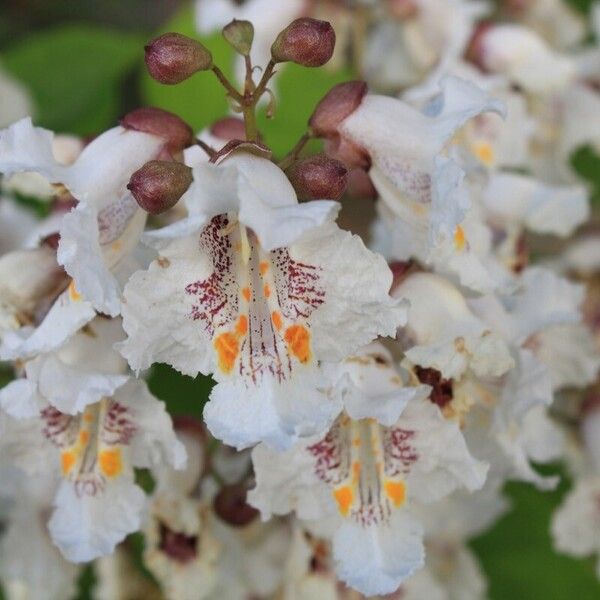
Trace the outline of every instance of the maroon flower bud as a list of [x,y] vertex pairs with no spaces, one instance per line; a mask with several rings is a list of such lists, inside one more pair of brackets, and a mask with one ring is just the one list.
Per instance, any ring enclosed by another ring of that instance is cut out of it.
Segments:
[[368,91],[367,84],[362,81],[351,81],[336,85],[325,95],[317,105],[312,115],[309,120],[309,125],[313,133],[320,137],[325,137],[336,135],[339,124],[359,107],[363,98]]
[[276,62],[293,62],[308,67],[320,67],[329,61],[334,51],[336,36],[330,23],[310,18],[299,18],[294,21],[279,34],[271,48],[272,59]]
[[494,25],[490,22],[481,22],[476,27],[467,48],[465,55],[468,60],[476,65],[485,72],[486,70],[484,41],[487,34]]
[[254,37],[254,28],[251,22],[243,20],[235,20],[235,19],[223,28],[222,34],[226,41],[241,55],[248,56],[250,53]]
[[172,155],[182,151],[186,147],[193,143],[194,137],[192,128],[179,117],[177,115],[161,109],[152,107],[142,107],[127,113],[120,121],[121,126],[127,129],[152,134],[164,138],[167,142],[167,149]]
[[156,80],[164,84],[177,84],[187,79],[196,72],[212,68],[212,55],[204,46],[197,41],[178,33],[167,33],[149,42],[145,47],[145,60],[150,75]]
[[367,170],[371,167],[371,160],[367,151],[350,140],[340,135],[335,135],[326,140],[324,146],[326,154],[340,161],[349,168],[359,168]]
[[242,527],[251,523],[258,515],[258,511],[246,502],[247,490],[245,484],[225,485],[216,496],[214,502],[214,508],[217,515],[225,522],[236,527]]
[[226,117],[215,122],[210,129],[210,133],[214,136],[222,140],[226,141],[235,140],[233,139],[241,140],[245,138],[245,127],[244,122],[242,119],[235,117]]
[[132,175],[127,187],[131,192],[141,208],[151,214],[161,214],[174,206],[189,187],[193,181],[192,170],[183,163],[162,161],[150,161]]
[[388,9],[393,16],[401,20],[409,19],[415,17],[418,13],[419,9],[415,0],[388,0]]
[[39,242],[40,246],[44,246],[49,248],[55,251],[57,251],[60,240],[60,233],[56,232],[43,237]]
[[299,198],[304,200],[319,199],[339,199],[346,189],[347,175],[347,168],[339,161],[323,154],[319,154],[314,156],[298,161],[289,168],[286,173]]
[[353,168],[348,172],[347,188],[347,192],[350,197],[363,200],[375,200],[378,196],[377,191],[367,171],[361,168]]

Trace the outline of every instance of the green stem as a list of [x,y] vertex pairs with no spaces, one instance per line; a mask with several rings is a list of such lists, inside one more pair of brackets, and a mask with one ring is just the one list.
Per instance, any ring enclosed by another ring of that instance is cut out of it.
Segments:
[[296,144],[292,149],[277,165],[284,171],[291,166],[292,163],[296,160],[303,149],[313,136],[307,132],[300,138]]
[[227,91],[229,96],[241,103],[244,101],[244,97],[229,81],[220,69],[215,65],[213,65],[212,70],[220,82]]

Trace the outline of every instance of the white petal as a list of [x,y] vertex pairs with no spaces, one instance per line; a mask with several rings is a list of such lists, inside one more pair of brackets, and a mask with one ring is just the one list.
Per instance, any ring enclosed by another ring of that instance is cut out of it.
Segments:
[[418,432],[412,444],[418,453],[418,459],[413,465],[407,479],[407,488],[410,496],[421,502],[434,502],[461,486],[471,491],[481,488],[486,480],[487,465],[473,458],[470,454],[462,434],[457,424],[444,418],[441,414],[438,407],[429,400],[411,402],[403,412],[397,426],[403,429]]
[[211,393],[210,400],[204,407],[204,420],[213,435],[228,445],[241,449],[254,445],[261,441],[274,448],[281,450],[288,448],[300,438],[321,434],[327,430],[341,409],[341,404],[329,398],[325,392],[326,382],[318,371],[299,369],[294,372],[291,378],[279,384],[272,378],[266,377],[254,388],[237,378],[218,383]]
[[407,298],[410,303],[406,333],[417,345],[408,347],[406,355],[414,364],[437,369],[446,378],[458,378],[469,368],[479,375],[499,376],[506,372],[514,363],[504,342],[471,312],[465,299],[456,287],[440,276],[424,273],[418,273],[408,277],[394,292],[394,296]]
[[0,358],[7,360],[12,360],[20,358],[29,358],[37,354],[48,352],[59,347],[83,326],[94,318],[96,314],[91,304],[74,296],[68,289],[57,299],[40,325],[36,328],[23,328],[17,331],[8,333],[4,336],[0,350]]
[[[133,250],[139,239],[145,223],[146,215],[135,207],[133,216],[124,215],[127,224],[114,240],[101,246],[100,242],[99,215],[95,208],[81,204],[63,218],[60,232],[61,236],[57,256],[59,262],[74,280],[78,291],[83,297],[94,305],[96,309],[112,316],[119,314],[121,301],[121,289],[119,283],[109,269],[117,264],[122,256]],[[132,203],[131,198],[126,196],[113,206],[117,209],[121,204]],[[108,218],[119,219],[116,214]]]
[[336,563],[336,573],[342,581],[368,596],[378,594],[382,595],[394,592],[400,584],[424,563],[424,550],[422,542],[422,531],[420,525],[404,511],[396,511],[388,523],[378,527],[366,527],[352,521],[345,521],[335,535],[333,541],[333,552]]
[[340,360],[379,336],[394,336],[398,327],[406,322],[406,302],[390,298],[389,293],[392,281],[392,274],[383,258],[367,250],[358,236],[354,236],[332,224],[328,224],[307,233],[289,249],[292,259],[311,265],[318,265],[321,269],[320,282],[325,291],[325,300],[310,316],[309,321],[313,336],[314,352],[318,358],[329,361]]
[[195,302],[195,296],[184,292],[190,282],[203,280],[209,277],[214,268],[209,257],[200,251],[197,234],[175,241],[163,250],[160,258],[152,263],[147,271],[140,271],[134,274],[125,287],[124,294],[125,301],[122,307],[123,326],[129,337],[121,346],[121,351],[133,369],[137,371],[148,368],[153,362],[166,362],[185,374],[194,376],[199,372],[207,374],[213,370],[215,361],[210,337],[202,325],[189,319]]
[[600,551],[600,541],[597,534],[600,526],[600,512],[597,499],[600,492],[600,479],[592,477],[577,482],[576,486],[567,496],[561,506],[553,516],[551,528],[555,546],[557,550],[578,557],[586,556]]
[[37,416],[44,405],[44,401],[37,392],[37,387],[34,382],[29,381],[28,379],[22,378],[13,381],[9,383],[0,390],[0,406],[7,414],[16,419],[25,419]]
[[502,173],[493,175],[484,193],[484,204],[491,213],[492,219],[499,219],[509,224],[515,224],[540,233],[554,234],[563,237],[571,234],[573,230],[589,218],[589,202],[585,188],[578,186],[556,186],[546,185],[532,178],[521,175]]
[[46,401],[63,413],[76,414],[83,411],[86,406],[98,401],[104,397],[111,397],[115,391],[127,382],[129,376],[123,375],[112,375],[81,371],[80,367],[67,365],[54,355],[39,357],[26,365],[27,376],[37,381],[39,393]]
[[274,515],[285,515],[294,511],[300,519],[313,520],[336,514],[336,508],[330,489],[319,480],[314,471],[314,459],[302,444],[283,452],[275,451],[260,443],[252,452],[252,460],[256,477],[256,487],[248,493],[248,502],[259,510],[263,520],[268,520]]
[[137,430],[130,444],[131,461],[134,466],[155,468],[167,463],[171,465],[176,469],[183,469],[186,464],[186,453],[185,448],[175,435],[171,418],[167,411],[164,403],[153,396],[144,381],[131,379],[123,386],[117,390],[114,396],[115,401],[128,408],[132,413]]
[[78,496],[73,485],[65,480],[60,486],[55,499],[55,510],[48,524],[49,530],[53,540],[67,560],[74,562],[86,562],[113,552],[116,545],[129,534],[139,529],[141,522],[141,516],[145,501],[145,495],[141,489],[124,476],[107,485],[94,496],[84,495]]

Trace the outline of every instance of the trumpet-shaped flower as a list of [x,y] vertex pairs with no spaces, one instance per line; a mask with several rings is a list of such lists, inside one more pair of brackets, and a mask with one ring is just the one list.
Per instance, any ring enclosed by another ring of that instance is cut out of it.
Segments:
[[282,172],[267,159],[239,152],[218,165],[203,163],[194,168],[195,180],[186,196],[189,218],[147,236],[160,248],[160,257],[145,271],[136,273],[125,288],[124,327],[129,336],[121,348],[133,369],[144,369],[155,361],[167,362],[185,374],[213,373],[218,383],[203,414],[213,434],[232,446],[245,447],[263,440],[275,446],[288,446],[295,438],[325,430],[341,408],[322,391],[327,385],[317,365],[318,360],[334,361],[379,335],[392,335],[405,318],[404,302],[390,299],[391,273],[383,260],[367,251],[360,240],[330,222],[337,211],[337,204],[329,201],[297,202],[294,191]]

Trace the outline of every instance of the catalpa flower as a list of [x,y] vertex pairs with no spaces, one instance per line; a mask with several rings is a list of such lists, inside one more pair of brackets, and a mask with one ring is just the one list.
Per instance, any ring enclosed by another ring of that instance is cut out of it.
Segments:
[[388,14],[380,15],[368,37],[363,68],[368,82],[377,89],[395,91],[417,84],[434,69],[443,71],[464,52],[470,38],[475,21],[487,12],[488,8],[484,3],[470,0],[410,0],[410,2],[386,2]]
[[0,406],[9,414],[15,418],[27,418],[36,416],[50,405],[64,413],[75,415],[84,410],[87,405],[100,401],[103,397],[110,396],[129,380],[126,361],[113,349],[114,344],[124,339],[120,320],[98,317],[72,336],[62,345],[24,361],[22,369],[24,377],[13,380],[0,390]]
[[[583,472],[579,474],[573,489],[566,496],[562,504],[553,516],[551,529],[555,547],[559,551],[575,557],[583,557],[593,555],[600,556],[600,540],[598,536],[600,521],[600,416],[597,397],[592,396],[589,400],[589,406],[583,406],[584,413],[581,425],[581,436],[585,455]],[[600,580],[600,559],[595,567],[597,576]]]
[[347,162],[355,161],[370,164],[369,174],[380,196],[381,213],[389,231],[390,258],[405,260],[413,257],[440,270],[458,274],[463,284],[478,290],[494,288],[498,283],[492,266],[487,264],[491,240],[471,202],[469,191],[464,182],[465,172],[451,156],[450,142],[460,128],[470,119],[486,111],[493,111],[503,114],[503,106],[474,85],[449,76],[441,81],[441,92],[420,111],[399,100],[365,93],[365,87],[355,83],[343,84],[332,90],[317,107],[311,120],[313,131],[329,139],[329,151]]
[[166,146],[167,140],[157,135],[116,127],[99,136],[88,145],[71,165],[64,165],[57,160],[53,152],[53,133],[44,129],[34,127],[30,119],[23,119],[0,133],[0,171],[6,175],[33,171],[41,174],[50,182],[64,186],[79,203],[62,221],[57,259],[75,281],[76,290],[98,310],[113,316],[120,312],[120,284],[112,271],[137,244],[146,220],[146,213],[140,209],[126,187],[132,173],[150,159],[156,158]]
[[[392,593],[410,574],[423,565],[422,527],[410,514],[410,502],[415,501],[428,503],[438,500],[462,485],[472,491],[484,484],[487,467],[470,456],[457,424],[444,419],[437,407],[415,390],[413,398],[407,402],[401,374],[395,369],[385,349],[371,347],[366,353],[346,359],[341,368],[342,383],[348,376],[353,384],[348,390],[355,403],[360,392],[365,410],[361,419],[356,420],[342,413],[324,438],[315,437],[279,454],[260,444],[252,451],[257,484],[250,494],[250,502],[261,511],[263,518],[295,511],[299,518],[308,520],[327,519],[334,526],[333,552],[338,578],[367,595]],[[390,403],[394,388],[398,395],[395,421],[380,418],[380,399],[383,394]],[[424,393],[429,393],[429,386],[419,386]]]
[[566,55],[553,50],[537,33],[526,27],[516,24],[503,24],[499,23],[481,27],[472,42],[470,51],[473,58],[485,71],[504,75],[512,82],[532,94],[547,94],[565,89],[576,78],[577,72],[576,61]]
[[[9,435],[3,434],[3,451],[26,465],[32,474],[57,467],[64,476],[54,499],[55,509],[48,524],[53,541],[70,562],[84,562],[112,552],[115,546],[128,534],[139,529],[145,501],[145,494],[134,482],[134,467],[149,468],[166,461],[177,467],[184,466],[185,451],[173,434],[171,422],[162,403],[152,396],[143,382],[131,379],[111,396],[89,405],[81,413],[70,415],[48,405],[38,417],[7,425]],[[20,435],[10,436],[10,428],[19,427]],[[58,448],[56,461],[51,446]],[[39,447],[42,440],[45,444],[43,453]]]
[[407,325],[403,333],[406,357],[414,364],[424,368],[438,370],[445,379],[460,379],[468,370],[479,377],[500,377],[515,365],[507,346],[500,336],[496,334],[470,310],[466,300],[457,288],[445,279],[437,275],[428,273],[414,273],[403,280],[393,291],[393,296],[406,298],[410,303]]
[[73,596],[76,591],[76,579],[79,573],[76,566],[68,563],[61,555],[57,547],[53,544],[46,527],[45,520],[52,509],[51,501],[56,489],[58,475],[51,470],[32,476],[10,464],[2,464],[0,468],[0,512],[4,528],[0,536],[0,577],[6,597],[10,599],[26,598],[33,600],[62,600]]
[[167,362],[185,374],[212,373],[218,382],[203,413],[212,434],[238,449],[263,440],[276,447],[288,446],[297,437],[325,430],[341,408],[323,392],[328,385],[318,368],[318,360],[334,361],[379,335],[392,335],[405,318],[404,302],[389,298],[392,275],[383,259],[367,251],[359,238],[341,230],[332,221],[339,205],[330,201],[316,201],[299,204],[290,183],[279,168],[265,158],[238,151],[217,165],[201,163],[194,168],[194,182],[185,197],[190,217],[149,235],[161,253],[148,270],[136,273],[125,287],[124,327],[129,336],[121,349],[135,371],[149,367],[154,361]]

